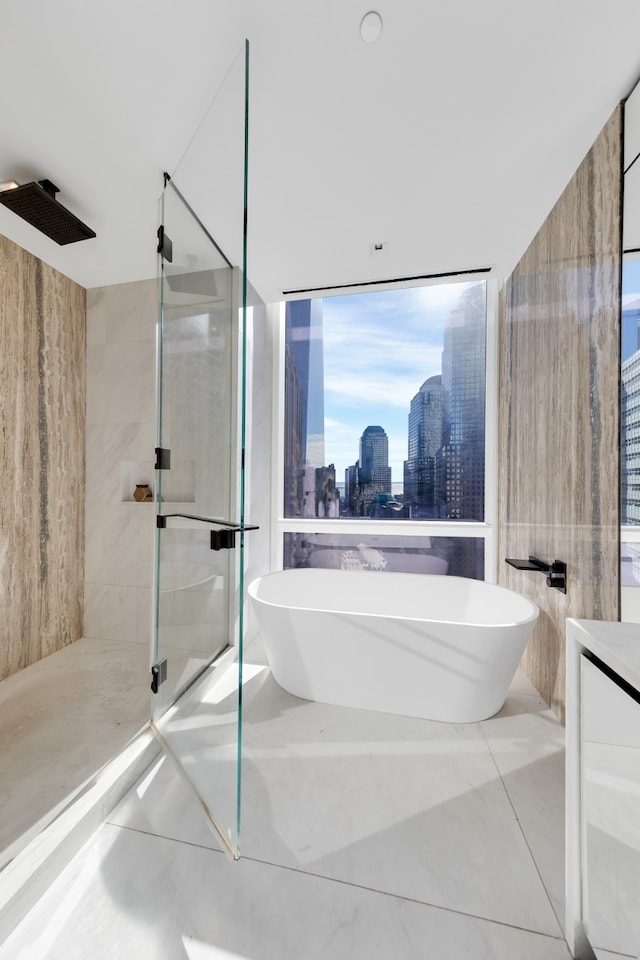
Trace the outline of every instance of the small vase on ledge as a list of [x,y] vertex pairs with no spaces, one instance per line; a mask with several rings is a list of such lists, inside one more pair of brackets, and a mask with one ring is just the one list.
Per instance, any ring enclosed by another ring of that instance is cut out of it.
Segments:
[[153,501],[153,494],[149,484],[137,484],[133,495],[133,499],[138,502]]

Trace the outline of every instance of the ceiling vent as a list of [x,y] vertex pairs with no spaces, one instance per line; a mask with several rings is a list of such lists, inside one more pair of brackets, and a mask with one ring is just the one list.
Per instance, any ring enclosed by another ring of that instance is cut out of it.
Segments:
[[45,179],[37,182],[32,182],[19,186],[9,186],[0,193],[0,203],[60,245],[64,245],[95,237],[95,232],[88,227],[56,200],[55,194],[60,190],[50,181]]

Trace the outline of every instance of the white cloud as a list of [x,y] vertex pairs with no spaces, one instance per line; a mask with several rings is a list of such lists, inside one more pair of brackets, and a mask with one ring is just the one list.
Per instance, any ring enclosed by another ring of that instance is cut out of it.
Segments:
[[336,464],[337,480],[342,483],[345,467],[357,460],[360,436],[368,425],[381,425],[389,437],[389,462],[392,467],[394,483],[402,481],[402,464],[407,455],[407,419],[411,400],[426,379],[441,373],[443,334],[450,313],[471,283],[455,283],[329,298],[323,299],[325,438],[325,458]]

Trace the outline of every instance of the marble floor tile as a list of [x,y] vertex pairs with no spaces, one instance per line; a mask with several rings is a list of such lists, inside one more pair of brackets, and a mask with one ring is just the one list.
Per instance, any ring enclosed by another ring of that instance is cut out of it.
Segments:
[[[486,741],[478,724],[456,725],[341,708],[301,700],[286,694],[264,670],[248,685],[243,718],[243,791],[241,853],[246,857],[556,936],[560,934],[558,923]],[[174,731],[187,767],[211,808],[231,809],[234,797],[221,795],[234,783],[236,732],[232,713],[226,718],[219,704],[204,703]]]
[[255,699],[245,711],[242,850],[245,855],[344,880],[378,890],[555,935],[560,931],[513,810],[477,725],[452,725],[311,704],[277,693],[280,709],[274,719],[252,722]]
[[560,924],[564,926],[564,817],[565,729],[543,702],[544,709],[528,712],[514,713],[507,709],[496,716],[482,723],[481,727],[494,760]]
[[208,822],[193,793],[176,773],[175,765],[165,754],[157,760],[136,785],[107,818],[107,822],[141,832],[217,850],[221,850],[221,844]]
[[0,948],[0,960],[128,960],[334,960],[414,960],[428,956],[442,960],[570,960],[564,941],[512,927],[382,894],[340,882],[250,860],[235,862],[218,852],[105,824],[86,848],[67,867],[40,902]]

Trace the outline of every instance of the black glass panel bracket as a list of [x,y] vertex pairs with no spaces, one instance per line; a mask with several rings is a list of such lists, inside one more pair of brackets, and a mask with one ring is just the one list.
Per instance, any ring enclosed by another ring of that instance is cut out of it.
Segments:
[[166,681],[167,677],[167,660],[166,658],[151,666],[151,674],[152,678],[151,683],[151,689],[154,694],[157,694],[160,685]]
[[171,461],[171,453],[170,449],[158,447],[155,447],[155,454],[156,458],[155,463],[155,470],[166,470],[170,469]]
[[164,225],[160,225],[157,231],[157,236],[158,242],[157,249],[157,253],[161,255],[163,259],[170,263],[173,261],[172,250],[172,241],[165,232]]
[[567,566],[565,562],[556,560],[549,564],[535,557],[530,555],[527,560],[519,559],[505,558],[505,562],[517,569],[535,571],[545,574],[547,586],[557,589],[566,595],[566,580]]

